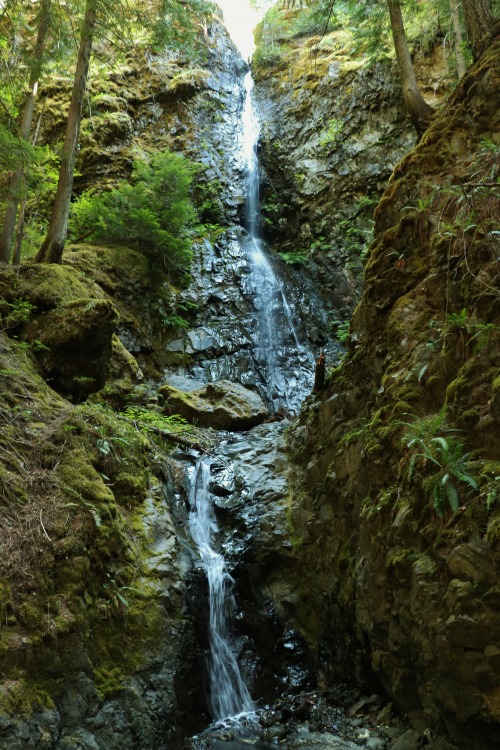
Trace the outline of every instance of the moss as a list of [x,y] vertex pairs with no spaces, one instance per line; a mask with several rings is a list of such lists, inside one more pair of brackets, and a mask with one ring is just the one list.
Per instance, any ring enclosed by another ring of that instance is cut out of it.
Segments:
[[[123,689],[127,679],[135,670],[144,665],[144,655],[147,650],[155,654],[164,635],[165,619],[165,612],[146,591],[142,595],[133,592],[123,609],[121,617],[111,622],[102,620],[94,625],[89,655],[94,669],[94,677],[99,695],[103,698]],[[124,591],[124,600],[128,591]]]
[[56,471],[69,497],[81,499],[97,506],[106,505],[114,502],[114,496],[112,490],[105,484],[103,479],[88,459],[88,455],[83,447],[77,448],[63,458]]
[[5,713],[9,715],[28,718],[35,711],[54,709],[54,703],[50,695],[39,684],[21,678],[16,680],[6,680],[0,687],[0,713]]
[[31,631],[36,631],[43,630],[46,625],[47,618],[43,608],[39,606],[33,601],[26,601],[18,607],[16,613],[19,621]]
[[488,524],[486,531],[486,538],[491,545],[498,546],[500,543],[500,515],[491,519]]
[[64,265],[54,264],[25,264],[15,271],[5,267],[0,275],[0,295],[8,300],[17,299],[25,299],[40,310],[44,310],[55,307],[61,304],[84,298],[102,297],[103,293],[99,289],[90,279],[86,279],[72,269]]
[[207,87],[209,75],[208,71],[201,69],[191,69],[181,72],[174,76],[168,86],[167,91],[169,95],[181,100],[194,95],[201,90]]
[[132,502],[138,500],[142,501],[148,489],[149,483],[147,472],[143,471],[135,474],[125,471],[117,473],[114,478],[114,483],[113,487],[116,498],[124,502]]

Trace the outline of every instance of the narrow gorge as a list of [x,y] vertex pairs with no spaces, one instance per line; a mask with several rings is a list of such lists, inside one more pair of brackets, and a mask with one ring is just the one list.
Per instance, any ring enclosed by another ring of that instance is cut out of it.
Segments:
[[[366,23],[346,3],[332,16],[322,2],[271,2],[256,29],[256,52],[248,64],[227,33],[220,9],[208,2],[165,4],[168,43],[137,26],[110,55],[107,38],[99,38],[83,104],[68,240],[61,263],[36,262],[33,253],[50,211],[51,174],[59,155],[71,93],[71,77],[58,66],[43,75],[35,103],[37,170],[24,185],[27,197],[22,261],[0,266],[0,750],[242,750],[248,748],[298,750],[491,750],[500,744],[500,224],[500,40],[497,23],[457,84],[454,52],[442,27],[443,8],[417,10],[408,38],[419,85],[435,114],[420,137],[407,113],[393,52],[378,52],[354,25]],[[7,176],[0,185],[1,208],[8,202]],[[34,20],[25,9],[26,28],[33,35]],[[126,235],[116,239],[122,219]]]

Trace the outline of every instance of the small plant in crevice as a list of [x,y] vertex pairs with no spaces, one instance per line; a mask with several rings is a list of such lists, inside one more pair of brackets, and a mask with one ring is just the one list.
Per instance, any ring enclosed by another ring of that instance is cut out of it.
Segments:
[[326,128],[322,132],[320,136],[319,143],[320,147],[324,149],[337,143],[344,127],[343,121],[335,118],[329,120]]
[[458,338],[458,346],[463,359],[470,355],[471,346],[473,351],[481,351],[487,345],[489,337],[497,326],[493,323],[478,323],[466,308],[462,308],[459,313],[448,313],[443,335],[444,338],[454,333]]
[[26,300],[22,299],[18,299],[13,302],[5,302],[1,303],[6,307],[6,312],[0,312],[0,330],[13,330],[22,325],[29,323],[33,314],[37,311],[37,307]]
[[170,329],[179,330],[188,329],[190,325],[188,321],[180,315],[176,314],[170,314],[172,315],[165,316],[161,318],[161,322],[164,327]]
[[461,497],[465,491],[478,491],[479,487],[477,481],[471,474],[470,465],[472,454],[465,451],[463,442],[458,436],[458,430],[445,424],[446,411],[444,407],[438,414],[422,417],[413,417],[411,421],[397,423],[405,427],[402,442],[407,451],[400,464],[400,475],[409,485],[419,480],[424,491],[431,496],[434,508],[440,518],[444,518],[448,508],[454,514],[460,507]]
[[167,416],[151,409],[133,405],[128,405],[123,412],[123,416],[132,421],[138,429],[146,433],[160,431],[175,433],[182,432],[192,429],[192,426],[183,417],[178,414]]
[[308,257],[306,251],[301,250],[297,251],[293,251],[285,252],[278,251],[281,258],[287,265],[296,266],[303,266],[307,265],[308,261]]
[[341,344],[345,344],[348,338],[350,329],[350,320],[346,320],[342,321],[334,317],[329,323],[329,327],[335,337]]

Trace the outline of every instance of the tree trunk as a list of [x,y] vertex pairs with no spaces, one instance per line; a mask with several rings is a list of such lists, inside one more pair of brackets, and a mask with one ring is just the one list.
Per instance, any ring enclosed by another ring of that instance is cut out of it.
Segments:
[[455,53],[457,65],[457,71],[459,81],[465,75],[466,69],[466,65],[463,50],[463,37],[460,24],[459,5],[458,0],[449,0],[450,10],[453,28]]
[[95,26],[98,0],[87,0],[81,36],[72,94],[60,167],[58,185],[51,220],[46,237],[35,259],[35,262],[60,263],[67,236],[68,224],[79,133]]
[[[30,73],[29,90],[24,104],[19,135],[21,141],[28,142],[32,121],[36,96],[43,58],[45,42],[49,25],[51,0],[43,0],[39,13],[37,37],[33,54]],[[4,216],[3,230],[0,239],[0,261],[8,263],[10,259],[12,242],[15,230],[17,210],[23,181],[24,165],[22,160],[10,179],[8,194],[7,207]]]
[[418,133],[421,134],[425,131],[434,112],[433,108],[425,102],[419,90],[407,43],[401,11],[400,0],[387,0],[390,18],[391,28],[401,81],[404,100],[412,121]]
[[463,0],[462,4],[464,13],[465,23],[474,61],[476,61],[484,51],[488,45],[492,33],[493,19],[489,0]]

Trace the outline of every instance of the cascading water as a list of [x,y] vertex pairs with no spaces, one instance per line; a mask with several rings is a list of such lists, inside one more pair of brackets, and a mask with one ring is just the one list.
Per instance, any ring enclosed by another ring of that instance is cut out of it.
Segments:
[[[259,391],[273,410],[283,407],[291,411],[297,410],[310,387],[314,359],[310,353],[300,342],[294,322],[294,307],[287,299],[283,282],[275,272],[259,233],[259,175],[257,155],[259,128],[251,97],[253,82],[249,72],[244,81],[246,94],[243,112],[243,156],[246,168],[246,222],[247,236],[240,246],[250,270],[248,274],[242,274],[246,279],[245,294],[251,301],[255,312],[254,329],[249,333],[255,353],[256,371],[260,378]],[[210,687],[209,705],[214,720],[220,720],[252,712],[254,707],[240,670],[229,632],[228,616],[235,608],[231,590],[233,580],[227,571],[224,557],[213,547],[218,530],[212,504],[212,494],[210,490],[210,459],[204,458],[197,462],[190,490],[190,531],[198,551],[201,566],[207,576],[209,593],[209,639],[210,653],[208,667]]]
[[257,358],[267,376],[266,384],[268,401],[274,409],[284,406],[288,409],[297,410],[307,391],[304,387],[313,366],[313,356],[301,345],[293,322],[292,311],[284,290],[282,281],[278,278],[266,253],[259,231],[259,174],[257,154],[259,127],[252,100],[253,80],[250,71],[245,78],[245,101],[243,111],[243,145],[246,168],[246,226],[248,234],[246,249],[251,269],[250,282],[256,311],[258,335]]
[[227,571],[223,556],[213,548],[213,538],[218,530],[212,506],[210,487],[210,459],[204,458],[197,462],[189,499],[191,510],[189,520],[190,531],[199,553],[201,564],[207,576],[209,591],[209,635],[210,655],[209,659],[210,705],[213,718],[219,720],[252,711],[254,707],[249,693],[242,676],[230,638],[227,621],[227,614],[234,606],[231,593],[232,578]]

